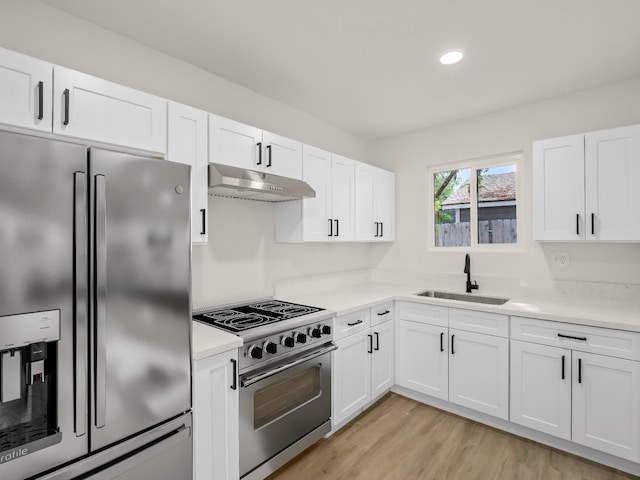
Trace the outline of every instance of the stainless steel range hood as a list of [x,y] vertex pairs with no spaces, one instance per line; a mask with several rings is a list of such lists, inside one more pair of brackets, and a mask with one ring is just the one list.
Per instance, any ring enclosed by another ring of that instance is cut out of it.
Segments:
[[269,202],[280,202],[305,198],[314,198],[317,193],[304,181],[246,169],[219,164],[209,163],[208,168],[208,189],[210,195]]

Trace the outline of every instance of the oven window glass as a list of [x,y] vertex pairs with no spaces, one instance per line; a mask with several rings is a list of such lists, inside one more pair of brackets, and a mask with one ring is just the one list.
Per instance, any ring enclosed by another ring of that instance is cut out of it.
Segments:
[[255,392],[254,397],[254,429],[259,429],[295,409],[316,398],[321,395],[320,374],[320,365],[316,364],[306,369],[286,377]]

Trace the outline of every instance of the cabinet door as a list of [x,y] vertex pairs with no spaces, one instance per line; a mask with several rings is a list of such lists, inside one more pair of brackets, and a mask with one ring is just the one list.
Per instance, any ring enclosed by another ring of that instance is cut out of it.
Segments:
[[377,240],[379,233],[378,221],[374,216],[374,178],[376,174],[375,170],[372,166],[359,162],[355,162],[355,239],[359,241],[370,241]]
[[239,478],[239,424],[238,393],[236,379],[237,371],[233,362],[237,361],[237,350],[195,361],[195,370],[193,404],[194,452],[195,480],[226,480]]
[[572,441],[636,462],[640,461],[640,409],[640,362],[573,351],[573,404]]
[[448,361],[447,328],[401,320],[397,322],[396,359],[396,384],[412,390],[446,400],[448,399]]
[[263,132],[262,140],[263,142],[263,158],[264,170],[266,173],[298,179],[302,179],[302,173],[303,169],[302,160],[302,143],[264,131]]
[[251,170],[262,170],[264,163],[262,144],[262,130],[257,128],[216,115],[210,113],[209,120],[209,139],[210,145],[209,162],[214,163],[228,165]]
[[508,419],[508,399],[509,343],[508,339],[458,330],[450,329],[449,382],[449,400],[454,403],[491,415],[504,419]]
[[207,225],[207,197],[208,133],[207,124],[208,116],[206,112],[184,105],[169,101],[168,110],[168,137],[167,156],[168,160],[185,164],[191,165],[191,224],[192,232],[191,237],[193,243],[206,243],[208,238]]
[[374,207],[376,222],[379,222],[377,241],[391,241],[395,240],[395,174],[378,168],[374,181]]
[[339,348],[333,352],[333,426],[338,425],[351,415],[357,412],[370,401],[371,382],[371,355],[368,353],[371,345],[371,337],[368,329],[335,342]]
[[355,212],[355,161],[338,155],[333,154],[332,159],[331,182],[331,216],[333,227],[330,231],[330,239],[337,241],[350,241],[355,239],[355,226],[354,222]]
[[373,337],[373,347],[371,373],[371,400],[376,399],[392,387],[394,383],[394,348],[393,321],[388,321],[371,329]]
[[51,132],[52,110],[52,98],[53,66],[48,63],[4,49],[0,48],[0,97],[0,123],[42,131]]
[[585,135],[585,161],[586,213],[587,217],[586,240],[636,241],[640,239],[640,191],[637,187],[640,183],[640,124],[590,133]]
[[564,137],[533,142],[533,219],[535,240],[555,240],[560,241],[585,239],[586,230],[584,197],[585,199],[584,170],[584,134]]
[[510,420],[515,423],[559,437],[567,440],[571,440],[571,350],[511,340],[511,405]]
[[316,198],[303,198],[302,203],[303,241],[327,242],[329,233],[328,220],[330,216],[330,210],[331,200],[330,196],[331,188],[331,153],[305,144],[303,150],[303,180],[311,186],[316,193]]
[[167,145],[167,100],[158,97],[62,67],[54,66],[53,133],[103,143],[155,152],[165,153]]

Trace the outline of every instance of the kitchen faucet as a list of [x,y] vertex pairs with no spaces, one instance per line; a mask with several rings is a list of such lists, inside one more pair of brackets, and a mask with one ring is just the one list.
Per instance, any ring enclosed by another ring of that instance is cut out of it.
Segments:
[[466,286],[466,291],[467,293],[471,293],[473,289],[478,289],[479,287],[476,280],[472,285],[471,279],[470,266],[470,255],[467,253],[465,256],[465,262],[464,271],[467,275]]

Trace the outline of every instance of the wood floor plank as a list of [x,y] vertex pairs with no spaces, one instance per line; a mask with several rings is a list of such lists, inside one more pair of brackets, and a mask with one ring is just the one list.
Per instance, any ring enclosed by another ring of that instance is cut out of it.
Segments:
[[437,409],[396,394],[388,394],[375,405],[328,439],[322,440],[271,475],[267,480],[547,480],[638,480],[639,478],[492,428]]

